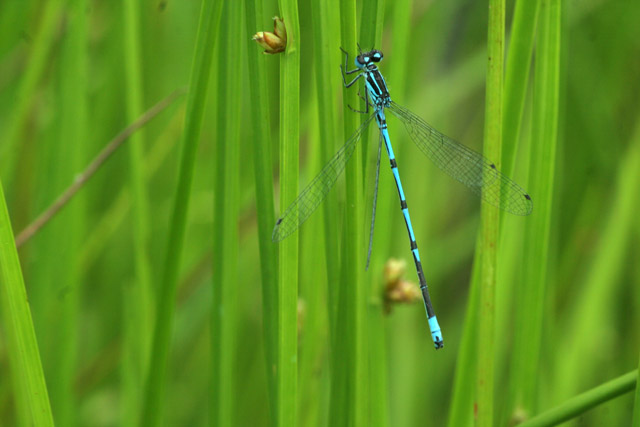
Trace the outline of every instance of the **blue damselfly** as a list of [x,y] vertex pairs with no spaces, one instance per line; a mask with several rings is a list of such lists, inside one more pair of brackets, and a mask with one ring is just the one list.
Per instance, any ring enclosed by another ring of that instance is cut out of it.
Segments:
[[[373,107],[373,112],[288,208],[276,223],[272,236],[274,242],[280,241],[298,229],[324,199],[337,180],[354,151],[361,136],[375,117],[380,133],[380,144],[384,142],[399,195],[401,208],[404,217],[433,341],[436,349],[443,348],[442,335],[432,306],[408,209],[395,158],[388,133],[385,111],[389,111],[402,122],[417,147],[443,171],[466,186],[488,203],[516,215],[527,215],[531,213],[533,205],[530,197],[521,187],[497,170],[495,164],[476,152],[439,132],[413,113],[392,101],[385,81],[376,64],[383,59],[383,54],[378,49],[360,53],[355,60],[356,69],[348,70],[348,54],[344,49],[345,65],[341,68],[344,86],[348,88],[354,85],[359,79],[364,78],[366,89],[365,93],[366,113]],[[378,155],[371,233],[375,219],[375,213],[380,155]],[[358,74],[348,83],[346,75]],[[369,255],[372,235],[370,234]]]

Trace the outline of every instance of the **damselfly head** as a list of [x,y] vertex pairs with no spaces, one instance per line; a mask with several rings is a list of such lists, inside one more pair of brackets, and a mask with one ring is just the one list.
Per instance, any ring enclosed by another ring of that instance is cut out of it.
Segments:
[[364,68],[371,63],[375,63],[379,62],[383,59],[383,55],[381,51],[375,49],[370,51],[362,53],[356,57],[355,61],[355,65],[359,68]]

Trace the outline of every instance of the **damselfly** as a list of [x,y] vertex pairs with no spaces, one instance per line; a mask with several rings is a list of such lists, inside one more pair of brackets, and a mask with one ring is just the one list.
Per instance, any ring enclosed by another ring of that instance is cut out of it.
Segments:
[[[431,302],[409,213],[387,127],[385,110],[389,111],[402,122],[417,147],[443,171],[466,186],[488,203],[516,215],[527,215],[531,213],[533,205],[530,197],[521,187],[498,171],[495,164],[476,152],[442,134],[413,113],[392,101],[385,81],[376,64],[383,59],[383,54],[378,49],[360,53],[355,60],[356,69],[348,70],[348,52],[342,50],[345,55],[345,66],[341,68],[344,85],[348,88],[364,77],[365,87],[366,114],[371,106],[374,111],[286,210],[275,226],[272,236],[274,242],[280,241],[298,229],[324,199],[337,180],[354,151],[358,140],[375,117],[380,132],[378,153],[383,141],[387,151],[400,200],[401,209],[404,217],[433,341],[436,349],[443,348],[442,335]],[[374,225],[380,158],[378,154],[371,233]],[[358,73],[349,83],[346,76]],[[371,238],[370,234],[369,255],[371,248]]]

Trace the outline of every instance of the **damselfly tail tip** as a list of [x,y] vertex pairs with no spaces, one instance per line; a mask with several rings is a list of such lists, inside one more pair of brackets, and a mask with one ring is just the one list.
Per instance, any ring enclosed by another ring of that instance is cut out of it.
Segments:
[[428,318],[428,321],[431,332],[432,337],[434,344],[436,350],[440,349],[444,347],[442,334],[438,323],[435,315],[431,316],[433,317]]

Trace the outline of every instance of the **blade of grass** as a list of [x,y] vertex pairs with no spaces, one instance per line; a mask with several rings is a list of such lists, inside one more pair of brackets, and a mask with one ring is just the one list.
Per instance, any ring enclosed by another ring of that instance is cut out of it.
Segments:
[[[336,92],[335,79],[338,69],[334,60],[340,52],[336,47],[338,43],[336,36],[338,29],[338,23],[331,19],[331,11],[339,8],[335,1],[321,1],[311,2],[312,14],[314,50],[316,57],[314,66],[318,105],[320,148],[320,162],[323,166],[333,155],[339,139],[337,135],[337,119],[338,115],[335,99]],[[335,288],[334,284],[338,283],[340,266],[339,257],[338,222],[336,214],[338,207],[336,191],[332,191],[323,203],[325,233],[324,238],[327,269],[330,322],[332,322],[331,331],[335,331]]]
[[[280,60],[280,213],[297,197],[298,187],[300,92],[300,68],[301,42],[297,0],[279,0],[279,7],[287,30],[287,47]],[[277,421],[279,425],[295,426],[297,419],[297,324],[298,284],[298,234],[294,234],[280,243],[278,278],[278,352],[277,375]]]
[[[320,284],[326,283],[325,250],[322,243],[324,231],[322,226],[315,226],[321,219],[316,217],[301,229],[300,268],[305,277],[315,278],[312,280],[301,280],[299,284],[298,321],[299,368],[298,373],[298,422],[300,426],[314,426],[326,424],[326,413],[323,409],[326,403],[324,398],[327,383],[326,358],[325,347],[329,333],[326,305],[326,287]],[[323,144],[318,142],[323,116],[318,116],[312,107],[307,113],[312,119],[302,119],[303,123],[311,121],[309,136],[311,140],[309,146],[307,172],[309,176],[315,176],[324,165],[322,157],[319,153]],[[311,106],[318,106],[316,97],[312,92],[309,100]],[[319,59],[314,58],[314,63]]]
[[[57,252],[57,257],[46,257],[39,263],[39,275],[34,278],[34,287],[41,295],[45,292],[64,292],[64,297],[59,297],[57,303],[45,302],[40,306],[48,311],[45,325],[40,329],[42,349],[47,355],[44,364],[49,382],[49,393],[56,420],[60,425],[74,425],[77,421],[78,407],[77,396],[74,392],[73,379],[78,360],[79,305],[82,292],[79,268],[75,261],[80,249],[80,241],[84,226],[84,201],[82,197],[73,201],[65,212],[61,214],[40,242],[45,253]],[[56,192],[74,179],[75,172],[82,167],[86,153],[88,130],[88,100],[87,96],[88,76],[87,23],[86,4],[84,0],[69,1],[66,10],[66,31],[61,43],[59,79],[59,132],[51,142],[51,147],[47,191]],[[48,289],[37,288],[38,284]]]
[[[271,150],[270,111],[264,107],[270,103],[266,75],[265,55],[259,53],[254,41],[248,38],[248,65],[252,130],[252,156],[253,156],[259,241],[262,288],[263,320],[263,333],[265,345],[266,369],[269,392],[270,413],[272,425],[276,424],[275,414],[276,392],[276,382],[274,366],[276,366],[277,354],[278,296],[277,289],[277,247],[270,239],[275,220]],[[248,33],[258,28],[258,20],[262,20],[264,16],[262,0],[246,0],[246,25]]]
[[[369,426],[386,426],[389,422],[389,406],[387,368],[388,364],[387,351],[388,342],[385,327],[385,314],[380,296],[381,278],[379,264],[375,263],[376,257],[372,256],[373,264],[364,275],[364,281],[368,289],[364,289],[366,308],[367,339],[368,359],[368,372],[369,382],[366,386],[368,391],[369,405]],[[385,0],[365,0],[363,4],[360,32],[360,42],[363,47],[381,48],[384,20]],[[363,148],[362,159],[363,164],[362,169],[367,177],[374,176],[375,162],[369,162],[367,152],[376,152],[379,132],[369,132],[364,134],[361,143]],[[364,194],[368,194],[367,179],[363,179]],[[370,209],[368,200],[364,207]],[[364,223],[366,231],[368,228],[368,222]]]
[[53,426],[54,424],[34,328],[21,269],[5,199],[2,183],[0,181],[0,248],[0,299],[4,333],[7,339],[7,345],[6,349],[11,367],[10,371],[14,390],[14,397],[18,410],[18,415],[21,425]]
[[[241,92],[242,70],[244,61],[240,37],[225,37],[219,39],[217,50],[217,102],[215,107],[217,120],[217,134],[215,147],[214,198],[213,209],[214,213],[213,232],[213,266],[211,328],[212,375],[211,426],[237,425],[233,413],[236,397],[235,362],[238,358],[236,342],[238,319],[237,285],[238,281],[238,256],[239,152],[240,109],[242,97],[237,95]],[[238,35],[243,34],[241,19],[242,2],[225,2],[220,30],[220,34]]]
[[636,386],[638,375],[638,370],[635,370],[574,397],[560,405],[534,417],[520,424],[521,427],[530,427],[553,426],[560,424],[566,421],[579,416],[594,407],[633,390]]
[[[515,6],[508,49],[505,75],[503,133],[502,173],[514,179],[519,180],[514,171],[518,144],[526,142],[521,136],[521,126],[530,77],[529,77],[538,17],[539,0],[532,1],[518,1]],[[512,362],[514,354],[506,343],[510,342],[513,329],[511,314],[512,308],[516,304],[515,293],[519,286],[512,286],[517,283],[516,274],[522,274],[520,267],[522,263],[522,244],[524,232],[523,227],[530,227],[529,219],[522,221],[517,218],[501,217],[501,246],[499,255],[502,266],[498,276],[496,305],[498,309],[496,334],[498,338],[496,363],[501,366]],[[505,424],[515,400],[515,391],[507,394],[507,398],[499,402],[500,418]],[[525,159],[521,158],[518,164],[520,169],[526,170]],[[505,372],[501,371],[498,381],[503,382]]]
[[[314,65],[318,104],[320,147],[320,166],[324,165],[334,154],[337,146],[341,145],[342,133],[337,131],[337,119],[339,113],[336,108],[337,84],[341,85],[341,80],[336,76],[339,71],[338,65],[343,63],[343,54],[337,48],[339,44],[340,7],[336,0],[331,0],[326,2],[312,2],[312,13],[314,49],[317,53],[316,61]],[[327,309],[329,324],[329,338],[331,343],[329,352],[330,378],[328,398],[329,406],[328,419],[330,423],[343,422],[340,416],[345,414],[341,409],[346,397],[346,389],[342,387],[345,377],[345,366],[340,349],[343,342],[341,338],[340,305],[342,301],[341,282],[341,260],[340,221],[337,214],[342,204],[338,204],[338,191],[335,190],[329,193],[323,205],[324,219],[324,239],[327,275]]]
[[[340,80],[338,64],[342,62],[342,54],[337,48],[339,44],[339,19],[335,19],[339,11],[339,4],[334,0],[311,3],[312,22],[315,59],[314,65],[317,103],[319,144],[318,170],[333,156],[342,134],[337,131],[337,119],[338,115],[336,97]],[[325,291],[329,329],[329,338],[333,343],[337,338],[337,332],[339,327],[337,310],[339,297],[340,267],[340,250],[338,209],[338,190],[331,191],[323,203],[324,231],[323,235],[326,265],[326,287]],[[336,351],[329,351],[330,380],[328,390],[339,390],[338,385],[337,375],[340,371],[341,357]],[[330,409],[335,407],[335,394],[330,392],[325,394],[328,399]],[[309,301],[309,304],[318,304],[319,301]]]
[[[482,204],[481,213],[481,272],[479,299],[478,350],[477,391],[477,426],[493,426],[494,394],[495,320],[495,291],[497,260],[497,247],[500,211],[487,204]],[[488,38],[487,43],[488,59],[485,109],[484,154],[488,159],[501,159],[502,134],[503,76],[505,20],[505,0],[489,0]]]
[[[124,314],[124,341],[122,371],[123,404],[122,421],[124,425],[134,425],[139,418],[142,399],[141,391],[144,384],[144,377],[149,356],[150,338],[152,333],[153,301],[151,286],[151,275],[148,256],[149,218],[149,211],[144,173],[144,130],[142,129],[131,136],[129,144],[129,178],[130,182],[133,219],[133,255],[135,271],[135,282],[132,286],[124,288],[128,291],[123,294]],[[124,32],[123,43],[126,84],[126,115],[128,121],[134,121],[143,111],[144,98],[142,79],[142,64],[139,16],[140,3],[136,0],[124,0],[123,8],[124,20]]]
[[[480,278],[481,235],[477,234],[476,238],[471,277],[469,284],[470,292],[464,317],[464,324],[457,358],[452,395],[447,424],[453,427],[469,425],[473,424],[476,375],[478,327],[478,297]],[[449,86],[457,88],[460,93],[447,90],[449,103],[443,107],[445,112],[458,102],[462,94],[475,90],[473,87],[464,88],[464,84],[478,86],[485,82],[485,72],[483,68],[486,62],[486,47],[483,47],[453,73],[444,80],[453,79],[447,84],[434,84],[435,88],[442,87],[440,91],[435,91],[433,99],[442,99],[445,93],[444,88]],[[443,95],[438,96],[441,91]]]
[[162,416],[162,401],[174,311],[174,303],[178,276],[185,234],[187,216],[196,157],[205,106],[212,57],[222,10],[222,2],[210,0],[203,0],[202,4],[194,57],[191,73],[185,126],[178,181],[171,218],[169,236],[167,241],[165,266],[158,299],[151,357],[147,378],[142,416],[142,424],[148,426],[157,426]]
[[476,350],[478,346],[478,339],[479,297],[481,250],[481,238],[477,238],[474,256],[469,299],[467,305],[464,327],[456,364],[453,390],[447,425],[451,427],[456,427],[473,425],[474,415],[474,399],[476,392],[473,381],[477,378],[477,365]]
[[[339,44],[339,19],[333,19],[340,9],[336,0],[317,2],[311,2],[315,59],[314,67],[318,109],[320,154],[318,161],[320,167],[324,166],[334,154],[340,141],[341,135],[337,130],[338,114],[336,102],[340,81],[338,64],[342,58],[341,53],[337,48]],[[329,193],[322,205],[324,216],[324,241],[327,275],[327,310],[329,321],[330,338],[334,340],[337,327],[337,284],[340,279],[340,249],[338,211],[338,191],[334,190]],[[334,353],[330,352],[329,356],[331,366],[340,363],[335,357]],[[331,375],[337,372],[331,367]]]
[[0,149],[0,168],[5,179],[11,180],[13,176],[13,170],[16,165],[16,146],[19,142],[22,130],[29,117],[29,110],[35,97],[37,86],[48,64],[49,55],[56,38],[55,34],[58,30],[57,25],[62,17],[64,1],[54,0],[46,3],[36,32],[31,43],[31,51],[18,90],[15,103],[12,109],[12,115],[3,138],[3,143]]
[[375,48],[380,48],[381,45],[384,20],[385,4],[385,0],[363,0],[362,14],[360,24],[360,38],[359,42],[364,49]]
[[[366,0],[362,2],[362,10],[360,20],[360,30],[358,34],[358,40],[359,46],[365,50],[380,48],[382,33],[382,18],[384,14],[384,0]],[[368,172],[370,163],[368,157],[370,143],[373,138],[376,145],[378,141],[378,134],[371,138],[371,132],[365,132],[362,136],[361,146],[362,150],[361,161],[362,159],[362,168],[366,178]],[[367,180],[363,178],[362,182],[366,193],[367,185]],[[361,111],[365,108],[364,102],[361,102]]]
[[558,122],[559,100],[560,44],[560,4],[554,0],[543,0],[541,7],[540,36],[537,46],[536,63],[536,84],[534,97],[529,188],[536,204],[534,213],[528,220],[525,230],[524,243],[523,282],[518,288],[516,320],[517,330],[512,358],[511,393],[515,398],[509,409],[511,413],[515,406],[524,411],[535,411],[538,391],[539,365],[545,308],[544,306],[550,245],[550,234]]
[[[363,244],[362,211],[362,173],[361,150],[358,146],[346,168],[346,197],[344,231],[344,248],[342,259],[343,278],[340,285],[343,290],[344,299],[339,306],[339,310],[345,310],[343,315],[345,320],[343,333],[340,339],[340,346],[334,350],[344,355],[346,368],[344,380],[347,395],[341,411],[342,422],[352,425],[366,425],[370,423],[367,417],[369,402],[367,376],[368,367],[366,345],[366,305],[368,300],[363,278],[363,258],[365,251]],[[341,39],[343,48],[349,52],[356,52],[356,1],[341,1],[340,5]],[[357,114],[346,114],[344,124],[344,141],[357,129]],[[345,105],[357,105],[357,91],[344,88],[343,92]]]
[[503,118],[503,139],[506,143],[502,152],[502,168],[501,172],[507,176],[511,176],[515,159],[517,143],[519,137],[529,78],[540,1],[518,0],[516,4],[511,28],[505,75]]

